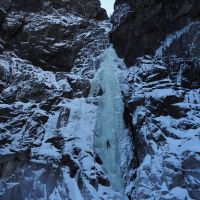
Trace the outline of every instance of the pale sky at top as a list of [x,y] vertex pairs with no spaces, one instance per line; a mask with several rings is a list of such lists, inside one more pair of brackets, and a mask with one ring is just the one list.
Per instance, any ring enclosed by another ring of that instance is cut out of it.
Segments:
[[101,2],[101,7],[105,8],[107,12],[108,16],[110,16],[113,12],[114,8],[114,4],[115,0],[100,0]]

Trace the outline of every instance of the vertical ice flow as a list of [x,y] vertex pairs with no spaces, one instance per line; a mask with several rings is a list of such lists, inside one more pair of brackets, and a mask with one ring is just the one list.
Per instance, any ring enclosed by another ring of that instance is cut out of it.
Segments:
[[95,137],[95,150],[100,157],[103,162],[103,168],[107,173],[109,177],[111,185],[114,191],[118,192],[118,196],[116,199],[124,200],[123,196],[124,192],[124,185],[122,180],[122,176],[120,164],[121,157],[120,148],[120,141],[122,140],[124,128],[123,115],[123,103],[120,89],[118,80],[116,76],[117,64],[114,62],[117,57],[115,50],[111,47],[105,50],[104,58],[100,69],[96,75],[92,83],[90,94],[91,97],[97,95],[101,88],[103,95],[99,99],[99,104],[97,124],[96,132]]

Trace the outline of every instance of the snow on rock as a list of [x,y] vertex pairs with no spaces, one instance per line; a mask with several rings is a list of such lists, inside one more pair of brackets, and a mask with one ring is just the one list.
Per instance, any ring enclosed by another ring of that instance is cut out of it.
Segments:
[[[53,200],[66,199],[91,199],[99,200],[116,199],[117,194],[115,190],[111,187],[109,174],[104,168],[94,147],[94,141],[98,119],[97,114],[98,107],[97,103],[90,98],[84,97],[82,90],[83,81],[91,82],[90,77],[85,74],[70,73],[45,71],[19,58],[14,53],[6,52],[0,58],[0,72],[2,75],[1,101],[0,112],[1,123],[0,124],[0,136],[1,140],[0,149],[1,176],[0,189],[0,198],[10,200],[12,199],[13,195],[18,199],[49,199]],[[118,108],[122,115],[123,106]],[[104,53],[101,58],[97,58],[101,63]],[[122,118],[119,123],[123,124]],[[118,166],[120,169],[120,161]],[[127,159],[122,162],[127,162]]]
[[[200,124],[199,101],[200,85],[198,71],[195,76],[191,71],[196,70],[195,64],[199,56],[192,54],[186,56],[180,55],[180,44],[184,44],[182,46],[186,53],[189,47],[194,53],[196,48],[199,48],[197,42],[193,42],[191,47],[190,35],[196,35],[198,38],[199,24],[192,23],[176,33],[174,33],[175,39],[169,42],[163,42],[163,45],[158,49],[163,49],[163,57],[156,56],[146,56],[138,58],[136,64],[128,69],[123,69],[124,73],[123,82],[121,85],[127,107],[124,118],[127,126],[131,128],[134,147],[133,168],[130,172],[130,176],[134,177],[127,190],[131,199],[156,199],[160,200],[199,199],[200,192],[199,188],[200,172],[199,163],[200,158],[199,154],[200,150]],[[183,80],[177,83],[177,79]],[[185,63],[190,59],[190,63]]]
[[[182,14],[178,18],[172,12],[172,27],[162,33],[156,23],[156,31],[152,34],[151,23],[146,23],[145,19],[154,20],[158,13],[157,1],[153,1],[145,7],[147,1],[142,1],[142,8],[137,0],[132,5],[130,1],[117,1],[112,19],[113,27],[107,19],[98,0],[26,1],[15,1],[7,0],[0,3],[0,138],[0,199],[5,200],[21,199],[34,200],[42,199],[59,200],[67,199],[72,200],[117,200],[118,191],[126,194],[130,200],[136,199],[143,200],[180,200],[185,199],[198,200],[200,195],[200,154],[200,114],[199,37],[199,22],[192,22],[192,13],[198,12],[193,3],[189,10],[179,9],[188,4],[187,0],[179,6],[171,5]],[[111,38],[118,53],[122,56],[128,55],[124,61],[132,67],[127,69],[123,61],[116,56],[108,53],[106,62],[104,51],[109,45],[109,33],[112,28]],[[105,156],[106,148],[105,143],[108,138],[112,140],[119,140],[112,147],[109,156]],[[115,134],[108,135],[106,131],[113,132],[112,126],[116,126],[114,131],[123,136],[118,138]],[[165,8],[169,3],[159,2],[160,8]],[[94,147],[103,141],[105,149]],[[168,22],[168,15],[162,15],[162,19]],[[176,27],[177,21],[180,17],[184,20]],[[121,92],[119,87],[121,87],[124,103],[121,102]],[[145,33],[152,39],[147,42]],[[143,8],[148,11],[152,5],[152,12],[145,12]],[[133,19],[137,20],[135,24],[129,22]],[[137,14],[133,8],[140,8]],[[143,55],[148,51],[153,55]],[[111,177],[115,170],[119,173]],[[176,33],[178,26],[183,28]],[[172,30],[173,34],[166,36]],[[143,36],[141,40],[135,38]],[[114,169],[110,170],[113,163]],[[165,35],[166,39],[161,43]],[[99,132],[101,137],[97,139]],[[158,20],[162,22],[159,15]],[[148,16],[143,17],[144,13]]]
[[0,43],[1,48],[0,63],[0,161],[0,199],[8,200],[19,199],[49,199],[54,200],[69,199],[73,200],[92,199],[102,200],[113,199],[114,193],[109,185],[108,177],[98,160],[93,147],[93,141],[96,123],[96,114],[97,106],[86,99],[89,93],[91,80],[98,69],[101,61],[101,54],[108,45],[109,41],[108,33],[112,26],[106,19],[106,15],[100,7],[99,0],[87,1],[87,7],[78,1],[62,1],[58,2],[50,1],[32,1],[28,3],[15,1],[12,7],[8,5],[10,1],[4,1],[0,3],[0,7],[5,6],[5,15],[0,15],[1,38]]
[[[74,64],[80,55],[81,54],[81,59],[90,60],[89,55],[94,57],[98,56],[105,47],[108,40],[107,30],[101,27],[100,23],[108,18],[104,9],[100,8],[100,4],[99,0],[91,0],[87,1],[83,0],[56,1],[50,0],[44,0],[25,2],[8,0],[10,1],[3,1],[0,5],[0,7],[8,7],[5,14],[1,15],[3,19],[0,19],[0,26],[1,30],[0,35],[0,51],[10,50],[15,52],[19,56],[30,61],[34,64],[46,70],[57,71],[70,71],[77,64]],[[90,50],[89,47],[88,42],[90,44]],[[83,61],[79,66],[85,62]]]

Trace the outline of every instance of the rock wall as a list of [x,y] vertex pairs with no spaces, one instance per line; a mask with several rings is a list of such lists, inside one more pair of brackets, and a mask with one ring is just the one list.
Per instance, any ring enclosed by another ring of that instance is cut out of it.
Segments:
[[[18,200],[31,199],[36,200],[40,199],[61,200],[65,199],[78,200],[102,200],[115,199],[107,174],[102,168],[102,161],[94,151],[93,141],[96,125],[97,102],[92,102],[88,97],[91,81],[97,71],[102,60],[101,54],[109,44],[109,34],[111,25],[98,0],[67,0],[31,1],[1,0],[0,5],[0,156],[0,200],[13,200],[13,196]],[[116,0],[115,11],[112,17],[113,29],[110,34],[111,39],[119,56],[124,58],[129,68],[124,67],[122,61],[116,59],[121,86],[125,104],[124,121],[132,136],[132,141],[124,141],[124,145],[129,146],[130,152],[123,152],[130,155],[131,161],[123,160],[128,165],[124,167],[126,193],[129,199],[168,200],[199,199],[200,193],[200,166],[200,97],[200,43],[199,0],[167,1],[142,1]],[[131,150],[132,142],[134,146]]]
[[110,35],[114,46],[120,56],[124,58],[130,69],[124,70],[124,77],[122,80],[122,89],[126,106],[124,116],[126,124],[132,131],[132,138],[134,145],[134,158],[129,177],[132,177],[132,184],[127,191],[129,199],[143,199],[170,200],[193,199],[198,200],[200,195],[200,189],[199,185],[200,177],[200,171],[198,166],[200,165],[200,139],[199,135],[200,127],[200,109],[199,111],[200,100],[199,96],[200,90],[200,24],[199,17],[200,1],[139,1],[117,0],[115,6],[115,11],[112,17],[113,29]]
[[136,0],[135,1],[129,0],[117,0],[115,4],[115,11],[112,17],[112,23],[114,24],[114,28],[111,34],[111,39],[117,52],[119,56],[125,58],[125,61],[128,66],[135,64],[136,58],[144,55],[149,54],[153,55],[156,48],[158,48],[163,40],[165,39],[166,35],[178,30],[182,27],[190,22],[197,20],[198,21],[200,17],[200,1],[192,0],[193,1],[187,0],[180,1],[172,0],[164,0],[160,1],[154,0],[142,0],[144,1]]
[[[65,71],[71,71],[78,53],[82,49],[92,40],[92,38],[99,34],[93,31],[96,27],[95,23],[91,20],[103,20],[107,19],[107,14],[100,6],[99,0],[95,0],[83,1],[84,0],[67,1],[63,0],[59,1],[55,0],[47,1],[37,0],[39,1],[12,0],[7,1],[1,1],[0,6],[0,35],[1,39],[0,44],[0,51],[11,50],[15,52],[20,57],[28,60],[32,62],[32,64],[39,66],[46,70]],[[93,37],[90,33],[93,33]]]
[[99,198],[108,199],[112,193],[107,176],[99,164],[95,160],[97,156],[93,149],[93,138],[96,120],[96,106],[91,103],[87,103],[85,99],[88,95],[90,90],[90,82],[98,68],[102,53],[109,43],[108,32],[110,28],[105,11],[100,8],[99,0],[79,1],[53,1],[22,1],[0,1],[0,46],[1,50],[0,61],[0,200],[49,199],[53,200],[74,199],[81,200]]

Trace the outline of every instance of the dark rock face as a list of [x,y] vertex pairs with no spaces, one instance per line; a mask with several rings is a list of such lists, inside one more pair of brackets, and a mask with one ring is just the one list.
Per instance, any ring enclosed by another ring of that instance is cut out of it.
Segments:
[[[174,40],[169,47],[165,47],[162,54],[163,58],[163,60],[166,64],[167,65],[170,72],[169,76],[170,74],[171,79],[175,80],[176,78],[176,74],[179,73],[180,75],[180,82],[182,86],[186,88],[191,89],[199,88],[200,74],[200,65],[199,58],[200,48],[199,44],[200,38],[200,23],[192,23],[184,28],[182,35],[181,32],[177,33],[181,36],[179,38]],[[184,31],[186,32],[184,35]]]
[[[88,195],[87,199],[92,199],[97,193],[96,189],[102,185],[106,187],[108,191],[104,190],[105,194],[108,194],[109,188],[109,181],[107,176],[101,167],[101,164],[95,162],[92,142],[93,133],[92,129],[85,130],[83,135],[84,128],[76,129],[79,125],[95,127],[95,106],[87,103],[84,98],[79,98],[89,93],[90,84],[90,80],[95,70],[88,64],[81,68],[86,74],[82,73],[82,76],[71,73],[45,71],[40,68],[34,66],[11,53],[7,52],[0,56],[0,72],[1,76],[0,105],[0,200],[12,200],[14,195],[16,199],[33,199],[48,198],[53,200],[58,199],[78,199],[82,195]],[[77,188],[77,191],[82,190],[79,196],[74,195],[71,191],[71,185]],[[91,193],[91,187],[95,192]]]
[[[1,0],[0,5],[0,124],[0,199],[4,200],[45,199],[84,199],[94,199],[94,196],[99,195],[97,189],[103,185],[109,186],[109,181],[100,164],[96,163],[92,144],[93,130],[95,126],[95,113],[96,107],[92,104],[86,103],[86,99],[89,93],[91,80],[99,67],[100,55],[109,44],[108,32],[110,27],[105,10],[101,9],[99,0],[77,0],[69,1],[63,0],[59,1],[55,0],[46,1],[40,0],[35,1],[17,0]],[[109,187],[99,189],[104,193],[104,200],[108,199]],[[85,131],[84,126],[89,127]]]
[[112,17],[113,29],[110,35],[114,46],[119,56],[123,57],[129,68],[124,79],[125,85],[122,84],[124,98],[126,106],[124,117],[126,124],[132,131],[132,135],[134,146],[134,158],[132,166],[133,170],[130,176],[134,181],[134,186],[128,190],[129,199],[153,199],[164,200],[199,199],[200,188],[197,183],[200,179],[200,162],[199,149],[200,112],[199,108],[200,102],[200,75],[199,71],[200,67],[199,59],[200,51],[200,1],[190,1],[186,0],[182,1],[158,1],[154,0],[150,1],[141,1],[117,0],[115,4],[115,11]]
[[[13,3],[12,6],[14,9],[15,10],[20,11],[18,10],[24,11],[28,11],[28,12],[32,11],[34,12],[43,11],[48,13],[49,12],[54,9],[56,10],[61,9],[67,13],[68,12],[73,12],[78,14],[84,17],[89,19],[91,18],[95,18],[100,14],[98,13],[102,13],[102,8],[100,8],[100,2],[97,0],[88,0],[90,1],[80,0],[69,1],[61,0],[62,1],[57,0],[45,1],[39,0],[35,1],[33,0],[27,1],[23,0],[17,1],[19,0],[12,0]],[[105,13],[104,14],[106,15],[102,16],[105,20],[107,16]]]
[[97,0],[85,1],[81,0],[71,1],[59,1],[55,0],[47,1],[28,1],[22,0],[18,1],[12,0],[14,1],[2,1],[0,5],[0,36],[2,40],[0,43],[0,51],[8,50],[12,50],[19,56],[30,61],[34,64],[46,70],[65,71],[70,71],[74,65],[77,55],[84,47],[88,43],[98,35],[99,31],[103,32],[100,28],[97,33],[93,31],[96,27],[95,19],[99,20],[103,20],[107,19],[106,12],[100,8],[100,2]]
[[158,48],[164,39],[166,35],[178,30],[185,25],[195,20],[198,20],[200,16],[200,0],[191,0],[193,1],[187,0],[180,1],[172,0],[164,0],[160,1],[154,0],[139,1],[123,0],[117,0],[115,4],[115,11],[112,17],[114,28],[111,34],[111,39],[114,46],[119,56],[125,58],[125,63],[129,66],[135,63],[137,57],[142,56],[148,54],[153,54],[156,48]]
[[[138,66],[131,67],[128,71],[129,91],[124,91],[124,96],[127,108],[125,112],[126,125],[132,130],[132,135],[134,146],[134,161],[132,166],[134,170],[130,177],[134,177],[133,180],[135,184],[133,188],[128,193],[131,199],[179,199],[190,198],[198,200],[200,190],[196,183],[200,180],[199,169],[195,166],[200,165],[199,146],[200,115],[199,109],[200,101],[199,96],[200,88],[188,89],[182,86],[176,85],[176,82],[169,78],[146,82],[142,80],[144,75],[148,77],[155,75],[153,60],[143,59]],[[162,63],[160,69],[166,70]],[[182,197],[178,194],[182,191]],[[153,195],[150,191],[154,191]],[[200,87],[200,82],[197,83]],[[145,70],[145,75],[143,70]]]
[[[109,179],[102,167],[102,161],[94,151],[93,137],[95,133],[97,105],[88,98],[91,80],[99,67],[102,52],[109,44],[109,37],[110,23],[105,20],[107,16],[97,0],[43,0],[31,1],[19,0],[0,0],[0,156],[0,200],[20,200],[29,199],[33,200],[44,199],[54,200],[67,199],[77,200],[81,199],[92,200],[98,197],[103,200],[116,199],[110,196],[112,192]],[[126,163],[125,172],[126,191],[130,200],[136,199],[143,200],[177,200],[190,199],[199,200],[200,192],[199,184],[200,180],[200,97],[200,44],[199,1],[188,0],[178,1],[167,0],[159,1],[155,0],[143,1],[117,0],[113,17],[113,30],[111,34],[111,38],[119,55],[125,58],[129,68],[123,67],[122,61],[118,60],[122,90],[125,104],[124,119],[126,128],[130,130],[132,142],[126,140],[126,145],[130,147],[131,161]],[[131,150],[131,142],[135,145]],[[101,90],[98,95],[103,95]]]

